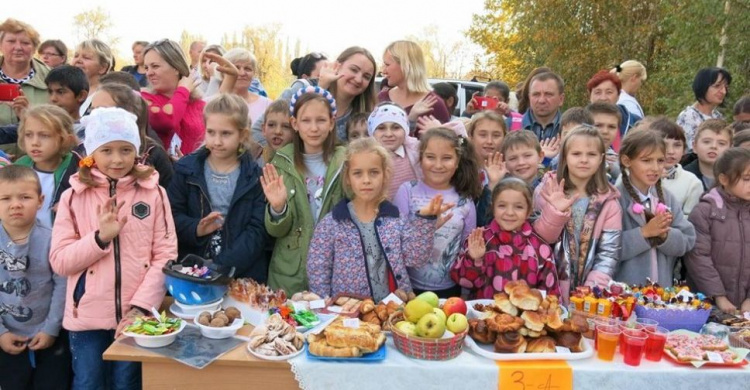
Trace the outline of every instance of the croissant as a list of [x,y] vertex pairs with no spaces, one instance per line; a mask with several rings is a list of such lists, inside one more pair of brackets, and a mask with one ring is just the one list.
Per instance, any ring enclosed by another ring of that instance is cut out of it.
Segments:
[[494,343],[494,351],[500,353],[525,353],[527,346],[527,342],[523,336],[517,332],[507,332],[503,333],[498,333]]
[[375,320],[379,320],[375,311],[371,311],[361,316],[361,320],[364,321],[370,322],[374,317]]
[[395,312],[400,308],[400,305],[392,301],[391,300],[386,306],[388,316],[389,316]]
[[363,303],[360,306],[360,313],[366,314],[374,310],[375,308],[375,304],[373,300],[371,299],[367,299],[361,302]]
[[388,314],[386,306],[382,304],[380,304],[375,308],[375,312],[380,320],[383,321],[387,320],[388,316]]

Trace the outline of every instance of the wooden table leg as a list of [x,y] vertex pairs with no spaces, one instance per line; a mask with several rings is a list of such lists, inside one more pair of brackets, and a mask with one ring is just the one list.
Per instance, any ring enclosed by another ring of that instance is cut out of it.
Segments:
[[300,389],[296,381],[289,365],[281,365],[277,368],[262,368],[242,366],[220,365],[213,364],[201,370],[195,369],[176,362],[163,363],[143,362],[142,367],[143,389],[148,390],[154,389],[165,390],[217,389],[218,384],[221,390],[248,389],[272,389],[276,390],[289,389]]

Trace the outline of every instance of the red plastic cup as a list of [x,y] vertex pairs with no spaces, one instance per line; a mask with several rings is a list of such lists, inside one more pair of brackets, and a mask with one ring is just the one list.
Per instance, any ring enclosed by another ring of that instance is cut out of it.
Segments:
[[602,360],[608,361],[612,361],[616,350],[619,337],[621,331],[619,327],[611,326],[603,326],[599,325],[597,331],[597,336],[599,348],[597,352],[597,357]]
[[643,355],[647,338],[646,332],[642,330],[635,330],[630,329],[623,331],[622,336],[624,339],[624,343],[622,348],[625,363],[632,366],[639,366]]
[[658,321],[652,319],[644,318],[636,318],[636,323],[643,325],[644,329],[653,331],[657,328],[659,324]]
[[662,359],[664,349],[669,333],[668,329],[662,327],[658,327],[652,330],[646,329],[647,337],[644,350],[644,357],[648,360],[657,362]]
[[620,320],[615,318],[610,318],[598,317],[593,320],[594,324],[593,338],[595,342],[595,350],[598,350],[597,327],[601,325],[602,326],[609,326],[618,327],[620,323]]
[[623,335],[626,330],[637,330],[641,331],[645,328],[644,327],[643,325],[637,323],[630,327],[626,325],[627,323],[622,321],[619,325],[621,332],[619,341],[620,351],[624,356],[626,345],[624,342],[624,335]]

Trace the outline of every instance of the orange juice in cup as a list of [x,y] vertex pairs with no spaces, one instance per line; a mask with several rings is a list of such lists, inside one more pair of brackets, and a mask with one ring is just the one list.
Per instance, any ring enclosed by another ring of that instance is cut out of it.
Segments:
[[601,325],[604,326],[613,326],[617,327],[621,321],[619,319],[613,318],[596,317],[594,320],[594,325],[593,338],[595,342],[595,350],[598,350],[597,327]]
[[598,346],[597,355],[599,359],[607,361],[612,361],[617,347],[618,341],[621,331],[617,326],[598,325],[596,330],[597,334]]

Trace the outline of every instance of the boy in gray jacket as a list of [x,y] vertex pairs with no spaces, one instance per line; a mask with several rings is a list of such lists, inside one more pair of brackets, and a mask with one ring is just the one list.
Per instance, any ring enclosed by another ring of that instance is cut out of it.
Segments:
[[70,380],[70,357],[67,335],[61,332],[66,286],[66,279],[53,273],[48,258],[51,240],[51,230],[38,224],[35,216],[44,201],[39,180],[33,169],[23,166],[11,165],[0,170],[0,219],[2,226],[0,230],[0,389],[48,388],[68,389]]

